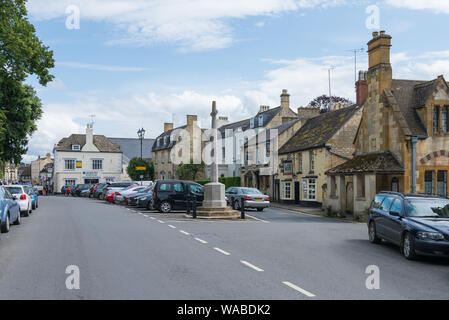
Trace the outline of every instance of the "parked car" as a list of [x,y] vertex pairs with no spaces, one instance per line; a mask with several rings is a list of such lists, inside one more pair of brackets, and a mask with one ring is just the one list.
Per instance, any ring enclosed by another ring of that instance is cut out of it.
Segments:
[[37,190],[40,195],[43,195],[44,190],[43,186],[35,186]]
[[20,207],[20,211],[22,215],[27,217],[31,212],[32,214],[32,200],[30,196],[26,193],[25,188],[28,188],[21,185],[8,185],[4,188],[9,191],[10,194],[18,200],[15,201],[17,201]]
[[0,185],[0,228],[2,233],[8,233],[10,229],[11,224],[19,225],[21,222],[20,206],[16,199],[7,189]]
[[135,185],[135,183],[130,181],[128,182],[119,182],[109,183],[108,185],[103,187],[102,192],[101,199],[105,199],[106,194],[110,192],[111,191],[115,192],[116,191],[122,190],[132,185]]
[[259,212],[270,206],[270,200],[269,196],[263,194],[262,192],[255,188],[241,187],[229,187],[225,192],[228,204],[235,210],[240,210],[242,198],[244,200],[244,204],[245,208],[255,208]]
[[137,186],[131,186],[115,193],[114,198],[114,203],[127,203],[127,198],[130,194],[141,191],[147,189],[147,186],[139,185]]
[[136,201],[136,206],[139,208],[145,208],[149,210],[153,210],[154,208],[153,195],[152,191],[150,191],[137,197],[135,201]]
[[399,246],[403,255],[408,259],[413,260],[419,255],[423,255],[442,256],[449,257],[449,199],[440,197],[425,195],[404,194],[395,192],[381,192],[375,196],[370,207],[367,219],[369,238],[370,242],[378,244],[383,240],[390,242]]
[[154,208],[164,213],[168,213],[173,210],[185,210],[187,207],[187,196],[196,196],[196,205],[201,206],[204,199],[204,189],[202,185],[191,181],[173,180],[158,180],[155,184],[152,195]]
[[66,192],[69,187],[68,185],[65,185],[61,187],[61,194],[64,194],[62,195],[66,194]]
[[152,198],[152,190],[153,186],[150,186],[145,189],[141,191],[132,193],[133,194],[128,195],[127,200],[127,204],[131,206],[133,206],[137,205],[137,199],[143,197],[150,195]]
[[80,197],[82,191],[88,190],[90,189],[90,185],[88,184],[78,184],[73,190],[73,196],[77,196]]
[[96,189],[98,185],[98,183],[96,183],[92,185],[91,186],[89,190],[89,198],[92,197],[93,197],[94,192]]
[[90,188],[86,188],[88,189],[83,189],[79,191],[79,196],[82,197],[89,197],[90,195]]
[[25,187],[26,191],[30,196],[32,200],[32,209],[34,210],[38,208],[38,199],[39,193],[37,189],[38,188],[32,187]]
[[103,192],[103,188],[108,186],[111,183],[99,183],[99,185],[98,183],[94,189],[93,195],[93,199],[94,198],[98,199],[103,200],[103,196],[104,196],[102,192]]

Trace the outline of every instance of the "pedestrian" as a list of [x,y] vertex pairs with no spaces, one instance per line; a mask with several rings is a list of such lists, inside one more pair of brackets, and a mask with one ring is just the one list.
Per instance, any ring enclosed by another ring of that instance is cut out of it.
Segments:
[[71,189],[71,188],[69,185],[66,190],[66,196],[69,196]]

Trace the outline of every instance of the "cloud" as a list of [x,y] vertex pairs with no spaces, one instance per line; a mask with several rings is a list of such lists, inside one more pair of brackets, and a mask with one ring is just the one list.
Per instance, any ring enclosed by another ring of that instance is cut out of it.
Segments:
[[80,9],[81,29],[84,21],[106,22],[112,25],[115,33],[114,38],[105,42],[112,45],[122,44],[148,45],[158,42],[166,42],[175,44],[185,51],[198,51],[225,48],[230,46],[234,41],[234,35],[230,20],[251,17],[267,16],[296,11],[303,9],[326,8],[345,4],[346,0],[231,0],[221,1],[199,0],[129,0],[125,1],[115,0],[30,0],[27,5],[28,10],[33,18],[39,20],[47,20],[65,17],[65,8],[70,5],[75,5]]
[[402,8],[406,8],[416,10],[428,10],[432,11],[436,13],[440,13],[449,14],[449,1],[445,0],[386,0],[386,3],[392,6]]
[[83,69],[99,71],[120,72],[141,72],[150,70],[150,68],[138,67],[132,67],[112,66],[96,64],[91,64],[76,62],[57,62],[56,65],[58,67],[68,67],[78,69]]

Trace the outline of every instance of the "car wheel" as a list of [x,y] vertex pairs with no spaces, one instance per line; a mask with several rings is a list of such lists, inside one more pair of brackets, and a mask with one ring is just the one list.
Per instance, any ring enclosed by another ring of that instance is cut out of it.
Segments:
[[35,210],[36,209],[36,205],[34,202],[32,205],[32,209]]
[[154,201],[152,200],[151,199],[148,203],[147,209],[150,210],[154,210]]
[[259,212],[261,212],[265,209],[263,208],[257,208],[258,213]]
[[16,225],[20,225],[21,223],[21,218],[20,211],[16,220],[13,224]]
[[29,205],[29,209],[28,209],[30,214],[31,214],[33,210],[31,205]]
[[168,213],[172,210],[172,206],[170,202],[166,201],[163,201],[160,205],[159,207],[161,212],[164,213]]
[[29,215],[29,211],[27,210],[25,211],[23,211],[23,215],[24,217],[28,217]]
[[411,260],[417,259],[416,258],[416,254],[414,246],[414,242],[413,235],[408,232],[406,232],[403,238],[402,245],[402,252],[406,259]]
[[10,228],[10,223],[9,212],[6,216],[6,220],[4,224],[1,225],[1,233],[8,233]]
[[371,221],[369,225],[368,232],[369,230],[369,241],[372,243],[377,244],[381,243],[381,237],[380,239],[377,235],[375,223],[374,221]]
[[238,200],[236,199],[234,199],[233,205],[233,209],[238,211],[239,209],[240,211],[240,204]]

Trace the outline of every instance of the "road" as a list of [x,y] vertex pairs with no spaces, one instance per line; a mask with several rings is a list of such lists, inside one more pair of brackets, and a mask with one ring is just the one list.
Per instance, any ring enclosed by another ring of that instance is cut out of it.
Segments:
[[[155,212],[141,211],[90,199],[57,197],[40,197],[40,207],[28,218],[23,218],[21,226],[13,226],[10,233],[0,235],[0,299],[245,299],[449,299],[448,260],[426,259],[415,261],[405,260],[396,247],[387,244],[375,245],[368,242],[365,224],[347,222],[295,213],[273,208],[262,213],[247,212],[258,220],[220,221],[190,220],[179,214],[163,215]],[[365,283],[368,276],[365,272],[369,265],[379,266],[380,274],[380,289],[367,290]],[[66,288],[66,268],[70,265],[78,266],[80,273],[80,290]]]

